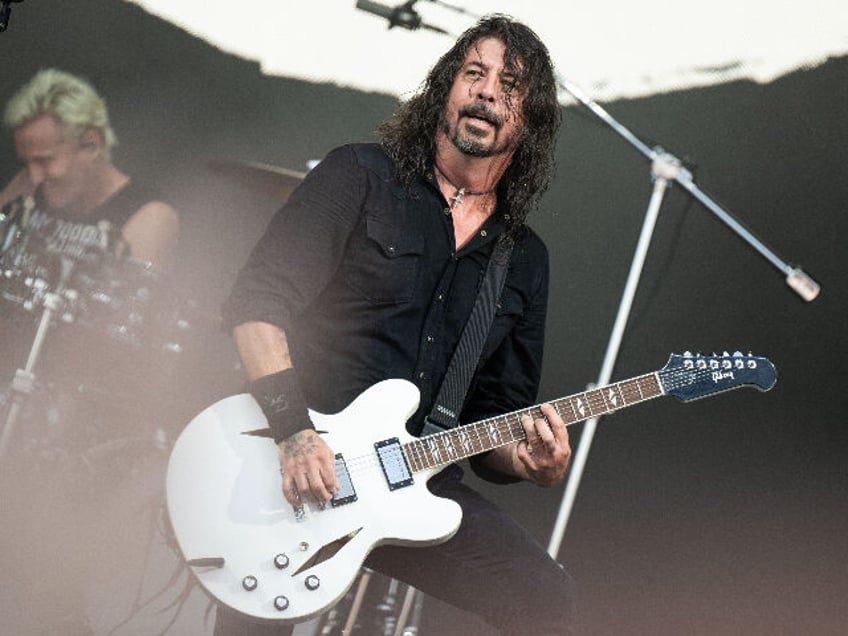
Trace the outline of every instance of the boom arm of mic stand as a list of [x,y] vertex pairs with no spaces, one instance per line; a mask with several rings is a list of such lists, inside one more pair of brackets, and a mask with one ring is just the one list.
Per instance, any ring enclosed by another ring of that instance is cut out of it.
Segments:
[[[650,160],[654,187],[614,325],[609,339],[597,385],[603,386],[609,383],[616,361],[626,325],[658,214],[669,181],[678,182],[743,238],[787,275],[787,282],[804,300],[812,301],[819,292],[818,284],[797,268],[793,269],[784,263],[729,214],[699,189],[693,182],[691,173],[683,167],[678,159],[658,148],[650,148],[614,119],[601,107],[589,99],[575,86],[566,80],[558,78],[561,86]],[[548,546],[548,554],[556,560],[576,495],[599,418],[591,418],[586,421],[568,476],[560,506]]]
[[[804,300],[808,302],[814,300],[820,292],[820,285],[798,267],[793,267],[782,260],[727,211],[720,206],[694,183],[691,173],[684,169],[679,169],[670,177],[689,192],[709,210],[785,275],[786,283]],[[604,109],[585,95],[578,87],[563,77],[557,76],[560,86],[627,141],[652,162],[667,154],[660,148],[650,148],[617,121]]]

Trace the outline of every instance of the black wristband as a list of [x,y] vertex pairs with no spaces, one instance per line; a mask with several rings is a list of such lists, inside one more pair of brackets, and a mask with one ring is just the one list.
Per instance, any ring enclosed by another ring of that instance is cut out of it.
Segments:
[[249,383],[249,391],[259,405],[266,417],[275,442],[278,443],[300,430],[314,428],[308,413],[306,402],[302,394],[295,370],[290,368],[273,374],[261,377]]

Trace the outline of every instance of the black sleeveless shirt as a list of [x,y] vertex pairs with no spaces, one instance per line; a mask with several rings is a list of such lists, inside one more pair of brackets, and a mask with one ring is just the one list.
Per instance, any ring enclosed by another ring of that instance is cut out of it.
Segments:
[[22,196],[8,204],[7,218],[19,217],[19,223],[25,233],[30,234],[37,240],[42,250],[50,254],[67,256],[73,259],[80,259],[93,252],[111,251],[120,240],[121,229],[136,211],[150,201],[161,200],[151,188],[131,181],[100,206],[88,214],[82,215],[70,213],[66,210],[49,206],[39,190],[33,196]]

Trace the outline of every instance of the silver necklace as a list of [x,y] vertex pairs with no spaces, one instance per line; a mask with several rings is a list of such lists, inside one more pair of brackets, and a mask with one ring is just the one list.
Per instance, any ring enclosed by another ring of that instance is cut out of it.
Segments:
[[496,185],[486,190],[480,191],[473,191],[466,188],[458,186],[451,181],[438,164],[434,162],[434,166],[436,170],[451,186],[457,190],[456,194],[452,197],[450,197],[451,204],[450,205],[451,210],[452,210],[462,203],[464,196],[479,196],[493,193],[496,189]]

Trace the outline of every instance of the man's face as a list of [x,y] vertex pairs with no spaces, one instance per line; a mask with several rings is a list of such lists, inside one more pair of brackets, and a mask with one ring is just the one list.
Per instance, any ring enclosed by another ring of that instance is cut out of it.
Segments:
[[23,162],[33,186],[40,187],[43,195],[49,205],[59,208],[72,206],[79,202],[86,185],[94,154],[89,150],[81,147],[79,141],[65,134],[61,125],[50,115],[41,115],[17,128],[14,132],[14,142],[19,159]]
[[442,124],[442,131],[453,144],[464,154],[479,157],[489,157],[513,152],[519,142],[523,128],[523,93],[520,88],[515,90],[515,69],[504,67],[505,46],[500,40],[487,36],[471,46],[456,76],[448,98]]

